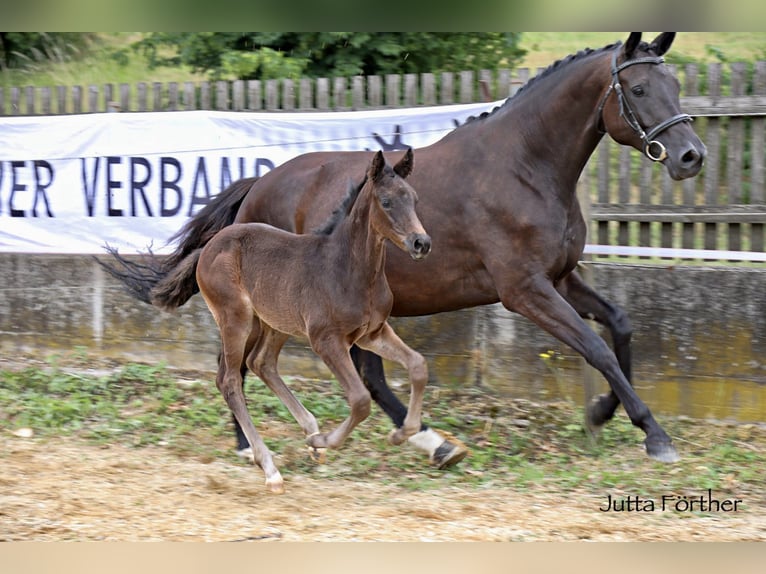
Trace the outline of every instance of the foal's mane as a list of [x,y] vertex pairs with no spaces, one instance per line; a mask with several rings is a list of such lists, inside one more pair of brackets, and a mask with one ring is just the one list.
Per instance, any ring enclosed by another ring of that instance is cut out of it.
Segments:
[[356,186],[350,180],[348,190],[345,197],[340,204],[331,214],[325,222],[311,232],[317,235],[330,235],[338,225],[350,212],[358,196],[368,179],[366,173],[364,177]]
[[[615,49],[622,42],[616,42],[599,49],[586,48],[554,62],[538,74],[533,77],[529,80],[513,95],[507,98],[504,103],[488,112],[484,112],[477,116],[469,116],[462,125],[465,125],[476,120],[480,120],[490,116],[502,108],[521,97],[527,91],[530,86],[534,86],[541,80],[550,76],[565,67],[572,62],[580,60],[595,53],[599,53]],[[640,49],[647,49],[646,42],[641,42]]]

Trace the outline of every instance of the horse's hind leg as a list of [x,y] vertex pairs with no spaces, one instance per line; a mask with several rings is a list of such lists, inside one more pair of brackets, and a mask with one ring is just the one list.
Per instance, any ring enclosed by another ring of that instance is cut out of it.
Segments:
[[411,386],[409,405],[403,424],[392,432],[390,439],[393,444],[400,444],[405,440],[419,431],[421,427],[421,416],[423,396],[428,379],[428,371],[426,362],[422,355],[406,345],[393,330],[388,323],[384,323],[383,327],[375,333],[362,338],[356,343],[361,347],[376,353],[385,359],[399,363],[407,369]]
[[228,309],[213,313],[220,329],[223,349],[216,382],[217,386],[252,448],[254,460],[262,469],[266,477],[266,485],[274,493],[284,493],[283,478],[275,465],[268,449],[256,429],[249,414],[245,400],[241,370],[252,323],[252,312],[244,306],[240,309],[234,309],[235,303],[227,300]]
[[[632,334],[632,328],[629,318],[623,309],[611,303],[603,298],[584,282],[577,274],[572,272],[556,288],[582,318],[592,319],[608,328],[610,333],[614,350],[619,365],[628,382],[632,382],[631,363],[631,349],[630,342]],[[596,397],[588,407],[588,423],[598,428],[613,417],[616,410],[619,405],[619,399],[612,389],[607,393]]]
[[[312,413],[308,411],[287,386],[279,374],[277,368],[278,356],[284,344],[289,337],[262,324],[261,327],[263,334],[246,359],[248,367],[259,377],[287,408],[298,423],[307,437],[318,433],[319,429],[316,419]],[[317,462],[324,462],[324,453],[314,448],[310,454]]]
[[[351,357],[362,379],[372,398],[389,417],[398,429],[403,425],[407,413],[407,409],[386,383],[382,359],[374,353],[353,345],[350,351]],[[421,429],[407,440],[417,449],[427,452],[431,463],[439,469],[443,469],[458,463],[468,454],[468,449],[462,442],[455,437],[450,435],[444,436],[421,421]]]

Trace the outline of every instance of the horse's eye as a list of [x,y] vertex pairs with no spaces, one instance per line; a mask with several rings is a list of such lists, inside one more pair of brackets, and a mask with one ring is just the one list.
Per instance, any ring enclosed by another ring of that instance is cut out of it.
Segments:
[[645,93],[644,88],[640,85],[638,85],[631,88],[631,92],[635,95],[639,97],[643,96]]
[[392,205],[390,198],[386,197],[382,198],[381,197],[380,205],[385,209],[390,209]]

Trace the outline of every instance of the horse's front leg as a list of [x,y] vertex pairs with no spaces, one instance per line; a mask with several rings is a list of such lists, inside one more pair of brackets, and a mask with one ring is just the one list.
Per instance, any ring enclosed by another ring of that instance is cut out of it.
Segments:
[[339,448],[357,425],[369,416],[371,404],[371,397],[361,380],[350,357],[348,348],[344,344],[340,337],[330,336],[310,336],[311,347],[314,351],[325,363],[336,378],[343,389],[350,408],[349,416],[337,427],[329,433],[313,434],[307,438],[307,444],[314,449],[331,448]]
[[614,354],[603,339],[592,330],[546,278],[540,275],[525,283],[523,290],[515,289],[508,289],[501,293],[501,299],[506,308],[523,315],[582,355],[587,362],[599,370],[608,382],[613,392],[622,404],[632,423],[646,433],[645,445],[648,453],[652,458],[664,462],[674,462],[679,458],[670,438],[654,418],[646,404],[640,399],[622,371]]
[[[604,299],[583,281],[576,273],[572,272],[562,281],[557,286],[557,290],[578,313],[581,317],[594,320],[609,329],[615,354],[619,365],[628,382],[632,381],[631,368],[631,349],[630,342],[632,334],[632,325],[624,310]],[[595,427],[599,427],[612,418],[619,404],[619,399],[612,389],[608,393],[595,397],[588,408],[588,423]]]
[[368,334],[356,342],[360,347],[374,352],[383,358],[400,364],[407,369],[410,381],[411,389],[408,409],[402,425],[393,430],[389,438],[392,444],[400,444],[410,437],[416,434],[421,428],[421,420],[423,396],[428,379],[428,373],[427,364],[423,356],[406,345],[386,322],[379,330],[372,334]]

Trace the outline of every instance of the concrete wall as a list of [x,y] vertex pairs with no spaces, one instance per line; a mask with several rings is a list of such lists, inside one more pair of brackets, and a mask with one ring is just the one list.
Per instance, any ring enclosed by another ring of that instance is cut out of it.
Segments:
[[[766,268],[719,268],[602,264],[588,264],[593,284],[603,295],[627,309],[634,325],[634,382],[641,396],[656,413],[736,419],[742,421],[766,421]],[[89,256],[0,254],[0,353],[45,356],[83,348],[89,354],[121,361],[164,362],[173,367],[214,371],[218,349],[218,331],[204,303],[198,295],[176,313],[166,313],[131,299]],[[500,304],[421,318],[395,318],[391,322],[404,340],[427,356],[434,385],[478,384],[509,395],[541,400],[567,397],[579,401],[583,399],[583,380],[587,372],[579,356],[520,316],[510,314]],[[300,342],[292,342],[283,351],[280,366],[284,375],[327,376],[326,367]],[[404,377],[400,369],[389,367],[394,384]],[[553,350],[558,358],[545,360],[539,355]],[[596,377],[599,392],[607,387],[600,376]]]

